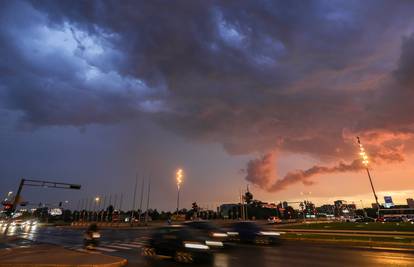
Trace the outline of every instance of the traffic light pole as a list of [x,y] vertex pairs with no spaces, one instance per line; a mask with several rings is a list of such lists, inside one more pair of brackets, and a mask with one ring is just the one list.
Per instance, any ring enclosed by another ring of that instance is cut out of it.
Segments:
[[14,199],[11,211],[14,212],[17,206],[20,201],[20,197],[23,186],[41,187],[50,188],[71,189],[79,190],[81,187],[81,185],[75,184],[64,183],[47,181],[39,180],[26,179],[22,178],[20,182],[19,187],[16,194],[15,199]]

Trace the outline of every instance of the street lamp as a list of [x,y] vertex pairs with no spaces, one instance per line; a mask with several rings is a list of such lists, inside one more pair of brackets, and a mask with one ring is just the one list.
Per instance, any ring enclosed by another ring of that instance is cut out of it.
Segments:
[[[94,201],[95,199],[95,203],[94,212],[96,210],[97,204],[99,205],[100,199],[100,197],[98,196],[96,197],[95,197]],[[99,206],[98,207],[99,210]]]
[[177,192],[177,214],[178,216],[179,206],[179,198],[180,188],[182,183],[183,175],[183,171],[181,168],[177,170],[176,175]]
[[359,137],[357,135],[357,141],[359,146],[361,159],[364,166],[366,170],[370,183],[373,193],[377,207],[377,216],[379,216],[379,212],[380,208],[377,195],[375,190],[374,187],[370,173],[368,166],[369,163],[368,158],[368,157],[362,144]]

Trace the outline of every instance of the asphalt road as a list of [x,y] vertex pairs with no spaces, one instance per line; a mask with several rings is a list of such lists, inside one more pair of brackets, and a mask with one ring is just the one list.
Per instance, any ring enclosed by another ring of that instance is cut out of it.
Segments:
[[[239,245],[215,254],[212,264],[196,266],[215,266],[219,267],[244,266],[254,267],[265,266],[273,267],[278,266],[390,266],[414,266],[414,252],[387,251],[350,248],[310,243],[299,241],[286,241],[280,245],[267,247],[252,245]],[[189,266],[178,264],[169,260],[147,259],[140,255],[140,248],[148,235],[148,230],[101,230],[102,238],[101,244],[95,252],[84,252],[88,253],[100,253],[122,257],[128,259],[130,266]],[[51,227],[41,227],[29,232],[17,230],[3,237],[3,242],[0,241],[0,248],[11,246],[29,246],[33,243],[50,243],[64,246],[70,249],[85,251],[82,247],[82,230]]]

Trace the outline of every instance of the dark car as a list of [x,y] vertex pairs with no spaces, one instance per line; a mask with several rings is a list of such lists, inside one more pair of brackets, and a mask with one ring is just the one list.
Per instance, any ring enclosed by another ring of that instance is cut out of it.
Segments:
[[204,261],[212,261],[212,255],[210,247],[206,244],[206,240],[198,235],[192,229],[185,226],[173,225],[170,226],[159,228],[155,230],[149,239],[147,245],[143,247],[142,252],[143,256],[160,256],[172,258],[177,262],[188,263]]
[[354,221],[357,223],[372,222],[373,222],[377,221],[373,218],[369,217],[362,217],[364,218],[359,218]]
[[384,222],[403,222],[403,218],[401,217],[384,217]]
[[213,248],[217,248],[224,247],[226,243],[228,240],[228,235],[226,231],[222,230],[211,223],[207,221],[192,221],[190,222],[185,222],[184,225],[192,229],[199,231],[201,235],[203,235],[206,239],[206,244]]
[[267,231],[263,230],[260,226],[253,222],[248,222],[238,222],[233,224],[230,229],[227,233],[231,238],[231,240],[235,241],[251,243],[264,244],[276,244],[280,242],[280,233],[271,231]]

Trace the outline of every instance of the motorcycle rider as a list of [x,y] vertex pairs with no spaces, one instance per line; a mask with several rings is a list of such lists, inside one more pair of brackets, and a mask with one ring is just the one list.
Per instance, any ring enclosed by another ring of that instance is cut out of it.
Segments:
[[84,234],[84,244],[87,249],[94,249],[94,247],[98,246],[100,237],[98,226],[94,223],[90,225]]

